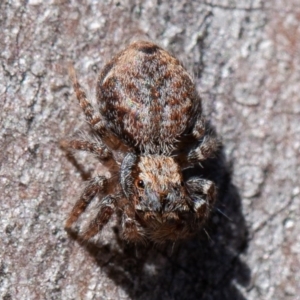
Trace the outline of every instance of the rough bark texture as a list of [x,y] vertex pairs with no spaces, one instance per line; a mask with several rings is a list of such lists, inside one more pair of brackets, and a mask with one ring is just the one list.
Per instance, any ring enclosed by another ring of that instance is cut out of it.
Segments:
[[[4,1],[0,2],[0,70],[1,143],[0,164],[1,199],[0,222],[0,298],[5,299],[252,299],[300,299],[300,226],[298,221],[300,204],[300,103],[299,94],[300,8],[297,0],[283,1],[236,0],[124,1]],[[142,248],[119,244],[108,227],[97,243],[82,245],[71,239],[63,229],[65,220],[83,187],[83,174],[95,169],[95,161],[84,155],[75,155],[84,169],[80,172],[58,147],[58,140],[74,133],[78,128],[85,128],[84,117],[73,94],[67,71],[68,63],[74,63],[79,77],[93,99],[97,74],[107,59],[130,41],[145,36],[175,53],[195,75],[195,79],[207,115],[223,140],[225,161],[218,161],[210,168],[219,184],[220,196],[216,208],[202,233],[191,241],[164,248]]]

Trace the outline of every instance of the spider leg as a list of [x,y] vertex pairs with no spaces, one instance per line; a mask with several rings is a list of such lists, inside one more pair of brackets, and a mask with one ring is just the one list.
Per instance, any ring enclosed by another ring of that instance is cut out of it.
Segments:
[[202,138],[204,136],[205,132],[205,120],[203,116],[201,114],[197,119],[196,121],[193,129],[192,132],[193,137],[198,140]]
[[92,142],[81,140],[61,140],[60,145],[63,149],[68,151],[69,149],[87,151],[92,153],[96,155],[99,160],[104,164],[113,163],[115,164],[115,159],[114,161],[112,153],[102,142],[98,141],[96,142]]
[[122,216],[122,231],[123,239],[134,242],[143,241],[145,240],[144,231],[144,229],[138,223],[135,218],[135,213],[133,208],[132,208],[129,204],[125,206],[125,209]]
[[199,143],[196,147],[189,152],[188,157],[188,162],[193,163],[201,162],[202,161],[213,156],[213,154],[217,151],[219,147],[219,143],[215,136],[206,135]]
[[76,203],[72,210],[68,219],[65,226],[66,230],[70,230],[73,224],[85,210],[86,208],[92,200],[97,194],[98,193],[105,190],[108,184],[108,180],[103,176],[97,176],[91,180],[84,190],[78,201]]
[[214,202],[216,198],[216,187],[214,183],[212,181],[200,178],[194,177],[195,178],[190,178],[186,183],[187,189],[190,195],[190,197],[192,201],[192,205],[195,212],[196,212],[199,218],[207,217],[209,213],[209,211]]
[[108,125],[106,121],[100,114],[95,112],[95,110],[87,98],[86,94],[78,82],[74,68],[70,65],[69,71],[70,77],[72,81],[74,90],[79,103],[86,117],[86,119],[90,125],[93,131],[99,135],[103,141],[110,149],[115,150],[126,151],[128,148],[121,140],[108,129]]
[[76,74],[74,69],[71,65],[69,68],[69,74],[72,81],[74,90],[79,103],[85,115],[87,120],[91,126],[92,128],[96,129],[96,128],[101,131],[101,129],[105,129],[105,122],[101,119],[100,115],[96,113],[93,107],[87,98],[86,94],[82,88],[81,87],[77,79]]
[[106,196],[102,201],[101,204],[100,209],[97,215],[90,224],[86,231],[85,232],[82,238],[84,240],[88,240],[94,236],[100,231],[101,231],[104,225],[106,225],[115,210],[114,198],[110,196]]
[[214,153],[219,149],[220,143],[217,138],[215,134],[211,131],[211,133],[207,127],[207,126],[204,119],[201,115],[197,120],[195,124],[192,132],[192,136],[198,141],[197,145],[188,153],[187,158],[188,162],[191,163],[197,163],[207,159],[208,158],[212,157]]

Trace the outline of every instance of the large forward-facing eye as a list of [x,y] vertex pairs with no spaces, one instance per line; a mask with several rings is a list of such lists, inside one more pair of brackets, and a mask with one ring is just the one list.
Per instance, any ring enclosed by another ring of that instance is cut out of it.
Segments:
[[136,179],[138,180],[135,180],[135,184],[137,188],[142,189],[144,189],[145,185],[144,186],[144,181],[140,179]]

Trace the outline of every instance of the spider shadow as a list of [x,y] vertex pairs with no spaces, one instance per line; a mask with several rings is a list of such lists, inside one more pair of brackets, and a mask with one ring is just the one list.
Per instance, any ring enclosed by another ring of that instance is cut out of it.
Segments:
[[214,181],[218,187],[218,198],[210,218],[201,232],[191,240],[172,245],[161,246],[149,245],[145,246],[125,244],[119,240],[115,248],[109,245],[103,245],[89,242],[83,245],[94,258],[97,263],[117,285],[121,286],[131,299],[220,299],[224,300],[229,299],[245,300],[246,298],[242,295],[238,286],[246,287],[250,280],[250,269],[241,261],[240,256],[246,249],[248,241],[247,227],[242,213],[240,196],[236,188],[231,181],[231,167],[227,164],[222,148],[216,157],[207,161],[200,170],[195,169],[194,172],[202,172],[204,177]]

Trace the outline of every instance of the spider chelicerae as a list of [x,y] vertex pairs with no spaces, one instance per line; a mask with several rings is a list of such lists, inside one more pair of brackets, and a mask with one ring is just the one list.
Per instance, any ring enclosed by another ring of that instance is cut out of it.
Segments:
[[[201,101],[191,77],[179,61],[162,48],[148,41],[138,41],[131,44],[106,64],[97,81],[97,108],[91,105],[76,78],[74,69],[70,72],[77,98],[92,132],[94,137],[92,141],[78,139],[62,142],[63,148],[88,151],[94,154],[102,165],[110,170],[111,177],[97,176],[90,181],[76,203],[66,223],[66,229],[70,230],[79,217],[95,197],[101,197],[98,213],[81,236],[85,241],[97,234],[116,212],[121,230],[121,237],[129,242],[150,241],[157,243],[182,239],[192,235],[199,229],[208,216],[216,197],[216,188],[214,183],[203,176],[201,170],[201,163],[215,154],[219,146],[216,136],[210,132],[202,115]],[[201,171],[195,172],[195,168]]]

